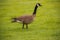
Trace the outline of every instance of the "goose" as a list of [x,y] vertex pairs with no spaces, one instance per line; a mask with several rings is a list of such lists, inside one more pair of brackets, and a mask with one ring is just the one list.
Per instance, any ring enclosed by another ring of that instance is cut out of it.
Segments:
[[37,8],[40,6],[43,6],[39,3],[37,3],[34,9],[34,11],[32,15],[23,15],[19,17],[12,18],[13,20],[12,19],[13,24],[15,22],[21,22],[23,24],[22,29],[24,29],[24,25],[26,25],[26,29],[28,29],[28,24],[32,23],[33,22],[35,17],[36,17]]

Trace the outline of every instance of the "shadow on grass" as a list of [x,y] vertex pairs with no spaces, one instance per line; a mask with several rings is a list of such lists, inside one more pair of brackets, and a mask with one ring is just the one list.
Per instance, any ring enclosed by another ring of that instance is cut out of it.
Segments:
[[34,30],[35,29],[30,28],[26,29],[25,27],[24,29],[17,27],[19,28],[9,29],[8,31],[20,32],[26,32]]

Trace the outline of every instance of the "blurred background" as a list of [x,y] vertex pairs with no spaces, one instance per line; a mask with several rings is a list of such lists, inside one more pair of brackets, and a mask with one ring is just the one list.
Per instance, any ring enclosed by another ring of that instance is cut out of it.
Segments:
[[[60,0],[0,0],[0,40],[60,40]],[[22,24],[18,23],[11,23],[12,19],[11,18],[20,16],[26,14],[32,14],[35,6],[37,4],[35,3],[40,3],[42,6],[38,8],[35,20],[34,21],[34,22],[29,25],[29,29],[27,31],[26,29],[22,30]]]

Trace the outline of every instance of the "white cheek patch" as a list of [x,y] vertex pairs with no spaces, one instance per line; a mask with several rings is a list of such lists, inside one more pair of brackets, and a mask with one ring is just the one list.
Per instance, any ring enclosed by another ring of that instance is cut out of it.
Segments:
[[39,6],[38,3],[37,6]]

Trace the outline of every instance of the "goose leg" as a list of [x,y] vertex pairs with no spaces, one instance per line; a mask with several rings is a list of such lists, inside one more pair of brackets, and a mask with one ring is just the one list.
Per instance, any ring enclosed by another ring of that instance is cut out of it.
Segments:
[[28,24],[26,24],[26,29],[28,29]]
[[22,28],[23,30],[24,28],[24,22]]

